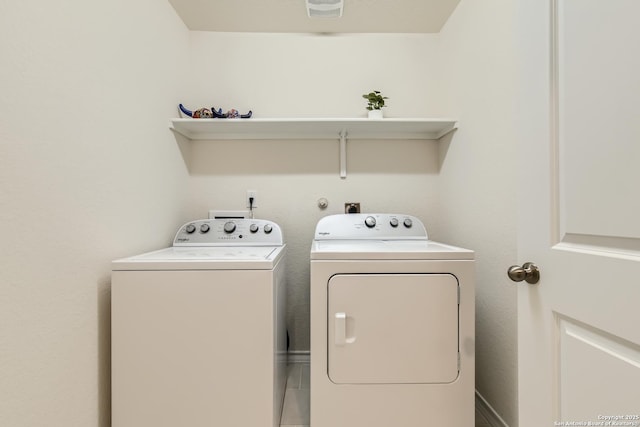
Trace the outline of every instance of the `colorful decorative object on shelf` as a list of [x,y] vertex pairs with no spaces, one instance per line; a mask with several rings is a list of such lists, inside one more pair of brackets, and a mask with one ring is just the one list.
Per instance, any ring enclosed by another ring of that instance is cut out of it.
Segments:
[[211,110],[207,108],[201,108],[194,111],[191,111],[187,109],[181,104],[179,104],[179,107],[182,112],[186,115],[193,118],[212,118],[213,114]]
[[202,108],[192,111],[188,110],[183,104],[179,104],[179,108],[182,113],[190,117],[195,118],[250,118],[252,115],[252,111],[250,111],[246,114],[239,114],[238,110],[232,109],[223,114],[221,108],[217,110],[214,108],[209,109],[207,108]]
[[222,113],[222,109],[221,108],[216,111],[215,108],[212,108],[212,111],[215,118],[245,118],[243,119],[249,118],[253,115],[251,110],[246,114],[239,114],[238,110],[232,109],[230,110],[225,113]]

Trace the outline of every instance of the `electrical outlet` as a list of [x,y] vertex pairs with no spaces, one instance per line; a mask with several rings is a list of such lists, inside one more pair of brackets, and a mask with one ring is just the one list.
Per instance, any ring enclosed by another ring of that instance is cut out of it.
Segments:
[[360,202],[348,202],[346,203],[345,204],[345,213],[348,214],[356,213],[360,213]]
[[[246,195],[246,208],[257,208],[257,191],[253,190],[247,190]],[[253,204],[250,203],[250,198],[253,198]]]

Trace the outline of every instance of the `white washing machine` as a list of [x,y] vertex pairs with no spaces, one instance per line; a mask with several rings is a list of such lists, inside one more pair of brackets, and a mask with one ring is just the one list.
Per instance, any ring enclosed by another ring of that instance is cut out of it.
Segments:
[[376,214],[329,215],[318,222],[311,250],[311,366],[310,415],[311,427],[426,427],[470,427],[474,425],[474,376],[475,372],[474,341],[474,252],[428,240],[427,232],[419,219],[406,215]]
[[285,283],[284,275],[285,247],[280,227],[271,221],[239,219],[235,220],[199,220],[183,225],[177,233],[172,247],[113,262],[112,287],[112,426],[117,427],[144,427],[279,426],[286,380]]

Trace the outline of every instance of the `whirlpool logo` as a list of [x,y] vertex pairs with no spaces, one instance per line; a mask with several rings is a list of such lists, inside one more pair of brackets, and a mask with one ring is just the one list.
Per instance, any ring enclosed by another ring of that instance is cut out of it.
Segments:
[[319,232],[318,234],[322,236],[327,236],[331,234],[330,232]]

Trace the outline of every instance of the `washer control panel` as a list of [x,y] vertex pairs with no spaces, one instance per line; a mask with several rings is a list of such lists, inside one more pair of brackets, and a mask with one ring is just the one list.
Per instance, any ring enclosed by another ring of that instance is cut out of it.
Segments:
[[317,223],[314,240],[364,240],[368,239],[387,240],[428,240],[427,232],[422,222],[414,216],[398,214],[340,214],[324,217]]
[[248,246],[279,246],[284,244],[281,228],[275,223],[269,220],[249,219],[204,219],[189,222],[180,227],[174,239],[173,246],[237,246],[241,245]]

